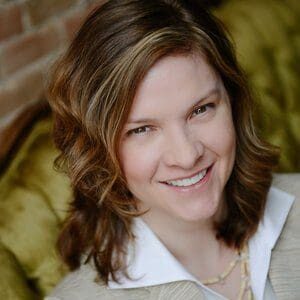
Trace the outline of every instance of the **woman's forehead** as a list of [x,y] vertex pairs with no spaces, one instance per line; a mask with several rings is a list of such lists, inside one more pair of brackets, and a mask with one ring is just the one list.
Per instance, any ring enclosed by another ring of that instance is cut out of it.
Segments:
[[148,114],[153,110],[157,111],[156,107],[164,108],[164,105],[176,107],[179,109],[179,105],[184,108],[186,103],[187,107],[191,103],[207,97],[212,94],[222,90],[222,86],[221,79],[210,65],[206,61],[203,57],[199,56],[175,55],[177,56],[168,56],[163,58],[154,65],[147,74],[141,83],[134,98],[130,114],[129,121],[137,116],[141,118],[141,115]]

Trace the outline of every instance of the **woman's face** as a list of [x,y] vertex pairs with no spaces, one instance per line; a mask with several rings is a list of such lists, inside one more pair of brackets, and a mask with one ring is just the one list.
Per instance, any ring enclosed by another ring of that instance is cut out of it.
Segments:
[[154,222],[159,222],[168,218],[193,222],[213,220],[224,197],[224,188],[232,171],[235,158],[235,132],[231,112],[231,108],[228,96],[220,78],[201,56],[194,55],[190,56],[177,55],[163,58],[152,67],[142,82],[135,97],[127,122],[123,128],[119,151],[119,156],[121,164],[129,189],[137,200],[140,210],[151,209],[146,215]]

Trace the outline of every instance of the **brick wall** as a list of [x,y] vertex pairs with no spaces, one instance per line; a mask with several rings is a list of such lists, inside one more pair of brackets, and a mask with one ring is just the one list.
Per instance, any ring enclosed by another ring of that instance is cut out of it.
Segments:
[[48,69],[51,64],[59,54],[68,44],[84,18],[96,4],[105,1],[93,0],[0,0],[0,122],[5,121],[15,114],[22,106],[29,101],[35,101],[43,96],[44,87]]

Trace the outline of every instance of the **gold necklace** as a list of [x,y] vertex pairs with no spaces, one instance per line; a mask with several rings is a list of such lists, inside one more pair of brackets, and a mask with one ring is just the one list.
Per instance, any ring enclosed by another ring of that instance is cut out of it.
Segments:
[[242,249],[243,250],[238,252],[238,256],[232,261],[230,263],[226,269],[220,274],[217,276],[207,279],[201,282],[205,285],[210,285],[218,283],[224,284],[224,282],[225,278],[229,276],[229,275],[237,264],[241,261],[241,283],[239,292],[238,296],[238,300],[242,300],[244,296],[245,295],[246,295],[248,300],[252,300],[253,296],[250,284],[250,279],[249,274],[250,276],[249,265],[249,258],[248,249],[247,245]]

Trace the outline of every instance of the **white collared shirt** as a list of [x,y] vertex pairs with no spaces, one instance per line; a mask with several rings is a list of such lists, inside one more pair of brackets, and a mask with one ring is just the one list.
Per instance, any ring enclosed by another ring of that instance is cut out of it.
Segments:
[[[136,218],[134,225],[134,233],[136,237],[135,244],[129,246],[128,265],[129,265],[128,272],[130,276],[137,280],[131,280],[124,277],[120,277],[120,284],[109,280],[108,287],[112,289],[145,287],[177,281],[186,280],[195,282],[204,293],[205,299],[216,300],[224,300],[226,298],[204,285],[188,272],[156,236],[141,218]],[[271,252],[282,230],[290,209],[295,197],[287,193],[276,188],[272,187],[268,194],[264,216],[260,223],[257,231],[249,241],[249,257],[251,284],[252,291],[256,300],[272,300],[276,299],[274,292],[268,278],[269,267],[271,256]]]

